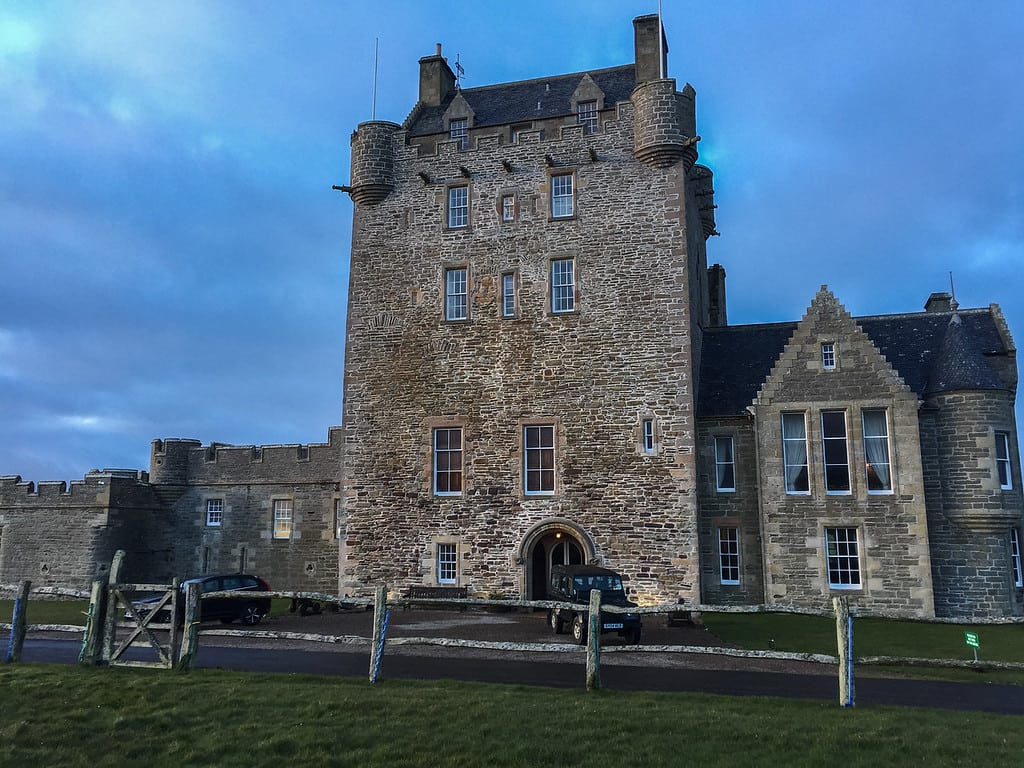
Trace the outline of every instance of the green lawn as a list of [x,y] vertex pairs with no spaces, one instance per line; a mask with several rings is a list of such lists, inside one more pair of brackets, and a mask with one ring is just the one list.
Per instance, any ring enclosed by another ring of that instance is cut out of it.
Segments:
[[1024,749],[1024,717],[900,708],[842,709],[837,704],[690,694],[598,692],[447,682],[383,681],[374,687],[362,680],[201,670],[183,674],[177,672],[23,664],[0,666],[0,765],[118,766],[123,765],[245,767],[294,765],[381,766],[494,766],[751,765],[820,766],[841,762],[844,767],[909,764],[934,766],[1018,764]]

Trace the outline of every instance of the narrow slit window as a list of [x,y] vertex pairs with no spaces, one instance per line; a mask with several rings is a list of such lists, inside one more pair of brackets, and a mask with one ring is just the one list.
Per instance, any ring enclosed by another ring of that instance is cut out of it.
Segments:
[[501,277],[501,297],[502,317],[507,318],[515,317],[516,311],[516,298],[515,273],[504,273]]
[[1000,488],[1004,490],[1012,490],[1012,484],[1009,436],[1006,432],[995,432],[996,448],[996,461]]
[[653,454],[655,451],[655,431],[653,419],[644,419],[642,423],[643,437],[643,452],[646,454]]

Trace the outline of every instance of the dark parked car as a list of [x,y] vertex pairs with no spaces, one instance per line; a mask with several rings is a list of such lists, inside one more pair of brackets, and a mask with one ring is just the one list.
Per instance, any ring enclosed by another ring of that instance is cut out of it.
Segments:
[[[586,643],[588,625],[587,618],[591,590],[600,589],[602,604],[625,607],[637,607],[636,603],[627,599],[621,576],[613,570],[594,566],[553,566],[548,592],[551,600],[575,603],[583,608],[555,608],[550,610],[548,616],[549,624],[556,634],[561,634],[569,625],[574,642],[582,644]],[[601,633],[614,632],[623,637],[628,643],[640,644],[643,623],[638,613],[602,612],[600,619]]]
[[[198,577],[182,582],[178,598],[178,622],[184,622],[185,591],[188,583],[196,583],[200,585],[200,621],[207,621],[217,619],[224,623],[230,623],[237,619],[248,625],[257,625],[270,610],[271,601],[269,597],[258,597],[254,595],[252,599],[234,598],[204,598],[204,594],[222,591],[240,591],[258,593],[271,591],[269,584],[261,578],[245,574],[226,574]],[[139,601],[134,604],[137,613],[144,618],[160,600],[160,596],[155,596]],[[170,623],[170,610],[166,607],[160,611],[152,623]]]

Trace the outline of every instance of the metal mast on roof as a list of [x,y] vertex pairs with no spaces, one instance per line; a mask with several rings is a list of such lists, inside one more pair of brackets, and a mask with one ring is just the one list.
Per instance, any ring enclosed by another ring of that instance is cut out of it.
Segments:
[[379,38],[375,38],[375,50],[373,76],[372,99],[371,116],[371,120],[375,120],[376,95],[377,87],[378,58]]
[[461,54],[457,54],[455,65],[456,75],[456,84],[457,88],[461,88],[461,80],[464,76],[465,72],[459,61],[460,55]]
[[658,1],[658,41],[657,41],[659,61],[659,71],[660,79],[664,79],[666,75],[665,70],[664,41],[664,31],[662,17],[662,5],[661,0]]

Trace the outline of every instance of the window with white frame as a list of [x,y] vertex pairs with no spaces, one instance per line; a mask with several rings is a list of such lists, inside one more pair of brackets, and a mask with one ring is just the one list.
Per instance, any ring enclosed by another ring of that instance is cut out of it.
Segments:
[[643,419],[642,424],[643,452],[646,454],[653,454],[655,451],[655,427],[653,419]]
[[1009,434],[1005,432],[995,432],[996,452],[996,462],[999,481],[1001,489],[1006,490],[1012,489],[1012,483]]
[[438,543],[436,546],[437,580],[438,584],[456,584],[458,575],[457,546],[455,543]]
[[501,307],[502,317],[507,318],[515,317],[516,313],[516,295],[515,274],[511,272],[501,274]]
[[503,222],[511,222],[515,220],[516,199],[514,194],[504,194],[501,199],[501,217]]
[[218,527],[222,525],[223,511],[223,499],[209,499],[207,502],[206,525],[212,527]]
[[1021,533],[1019,528],[1013,527],[1010,531],[1011,557],[1011,564],[1014,582],[1015,587],[1024,587],[1024,570],[1022,570],[1021,541]]
[[887,412],[883,409],[864,409],[862,413],[862,418],[865,470],[868,493],[891,493],[893,489],[887,423]]
[[468,146],[468,119],[465,118],[461,119],[455,119],[451,120],[449,126],[451,139],[459,141],[459,149],[466,149]]
[[861,580],[858,529],[842,527],[826,527],[825,533],[828,579],[829,587],[833,589],[861,589]]
[[448,189],[448,204],[447,211],[449,228],[464,228],[468,226],[468,186],[455,186]]
[[740,581],[740,565],[739,536],[737,527],[722,527],[718,528],[719,536],[719,548],[720,582],[725,585],[738,585]]
[[292,534],[293,524],[293,517],[292,500],[288,499],[278,499],[273,501],[273,539],[290,539]]
[[555,430],[553,425],[529,425],[524,427],[523,439],[524,451],[524,490],[526,495],[553,495],[555,491]]
[[464,267],[445,269],[445,319],[451,321],[466,320],[468,316],[468,270]]
[[575,311],[575,278],[574,259],[570,258],[551,260],[551,312],[556,313],[568,313]]
[[847,441],[846,416],[845,411],[821,411],[822,451],[826,494],[847,494],[851,491]]
[[463,436],[461,427],[454,428],[438,428],[434,430],[433,451],[433,480],[434,494],[438,496],[454,496],[461,495],[463,488]]
[[788,494],[809,494],[809,479],[805,413],[782,413],[782,427],[785,487]]
[[835,345],[832,343],[822,343],[820,348],[821,350],[822,368],[826,370],[831,370],[836,368],[836,356]]
[[574,204],[573,183],[574,177],[572,173],[553,175],[551,179],[551,217],[556,218],[565,218],[574,216]]
[[592,101],[578,102],[577,107],[577,121],[584,125],[584,133],[596,133],[598,126],[598,116],[597,101]]
[[717,492],[732,492],[736,490],[735,471],[734,442],[732,436],[717,436],[715,440],[716,486]]

